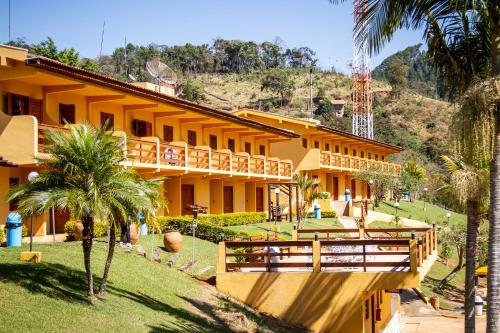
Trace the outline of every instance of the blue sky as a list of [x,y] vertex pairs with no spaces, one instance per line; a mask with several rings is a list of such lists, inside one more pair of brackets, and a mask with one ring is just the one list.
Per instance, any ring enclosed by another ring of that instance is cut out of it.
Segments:
[[[333,66],[339,71],[350,72],[348,65],[352,58],[352,0],[340,5],[332,5],[326,0],[163,0],[87,0],[83,1],[57,0],[11,0],[11,38],[25,37],[28,42],[38,42],[50,35],[60,47],[73,47],[84,57],[95,57],[99,54],[102,23],[106,21],[103,49],[103,54],[110,54],[114,48],[124,45],[124,38],[136,44],[148,44],[152,42],[169,45],[191,43],[196,44],[209,43],[215,38],[251,40],[260,42],[278,37],[285,41],[287,47],[308,46],[317,52],[320,66],[327,68]],[[421,40],[421,32],[409,31],[400,31],[381,53],[372,58],[372,67],[378,64],[387,56],[410,45],[418,44]],[[0,0],[0,41],[8,41],[8,0]]]

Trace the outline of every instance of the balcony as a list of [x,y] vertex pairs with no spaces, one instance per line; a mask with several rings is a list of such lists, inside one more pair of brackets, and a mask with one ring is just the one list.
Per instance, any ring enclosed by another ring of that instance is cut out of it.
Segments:
[[333,153],[326,151],[322,151],[320,155],[320,167],[325,168],[334,169],[344,171],[357,171],[366,170],[371,168],[375,168],[379,169],[383,172],[397,174],[399,174],[401,170],[401,166],[397,164],[379,161],[363,158]]
[[[271,178],[275,180],[290,180],[292,175],[292,166],[291,161],[280,160],[277,158],[267,157],[260,155],[252,155],[242,152],[233,153],[229,150],[214,150],[207,146],[199,146],[193,147],[182,141],[163,143],[157,137],[129,138],[125,132],[115,130],[114,135],[123,139],[126,144],[123,149],[126,157],[124,164],[140,168],[153,168],[172,172],[176,171],[180,173],[195,172],[206,174],[223,174],[231,176],[258,177],[264,179]],[[43,153],[45,148],[43,137],[44,132],[48,130],[55,130],[66,131],[64,127],[41,124],[38,127],[38,153]]]

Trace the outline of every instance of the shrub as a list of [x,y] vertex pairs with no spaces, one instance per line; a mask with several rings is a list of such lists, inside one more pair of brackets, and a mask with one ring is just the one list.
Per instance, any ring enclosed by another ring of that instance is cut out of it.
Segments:
[[[321,217],[324,218],[336,218],[337,216],[336,212],[331,210],[325,210],[321,211]],[[308,218],[312,218],[314,217],[314,213],[312,212],[308,212],[306,216]]]
[[22,227],[22,237],[27,237],[28,235],[28,230],[27,226],[23,224]]
[[319,195],[318,199],[329,199],[330,197],[330,193],[328,192],[320,192]]
[[202,222],[220,226],[230,226],[260,223],[266,221],[266,213],[262,212],[245,212],[243,213],[235,213],[219,214],[215,214],[200,216],[199,221]]
[[[222,227],[213,225],[199,220],[197,226],[196,233],[196,237],[202,239],[216,243],[223,240],[231,240],[238,237],[238,232],[223,229]],[[188,216],[182,216],[178,217],[157,217],[157,223],[163,232],[170,230],[175,230],[186,235],[192,235],[192,217]]]
[[[94,223],[94,237],[102,237],[106,235],[108,230],[108,226],[106,222],[99,220],[95,220]],[[64,226],[64,231],[66,234],[68,239],[74,239],[74,233],[73,231],[76,220],[68,220]],[[119,228],[117,228],[117,233],[120,233]]]
[[3,243],[5,234],[4,232],[4,228],[1,228],[0,226],[0,243]]

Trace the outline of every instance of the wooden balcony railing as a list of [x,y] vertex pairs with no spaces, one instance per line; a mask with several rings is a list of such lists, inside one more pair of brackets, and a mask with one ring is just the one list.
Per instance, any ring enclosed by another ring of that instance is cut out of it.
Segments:
[[[264,177],[292,177],[292,167],[291,162],[272,159],[268,159],[263,156],[251,156],[243,154],[234,154],[229,151],[219,151],[211,149],[207,147],[191,147],[182,142],[178,142],[169,144],[159,142],[159,138],[151,137],[138,139],[134,138],[127,138],[124,132],[118,131],[114,133],[125,142],[124,147],[124,153],[128,162],[139,163],[156,167],[166,166],[176,168],[186,168],[206,170],[209,172],[217,171],[234,172],[245,174],[261,175]],[[44,133],[49,130],[64,131],[69,130],[65,127],[40,124],[38,126],[38,137],[37,148],[39,153],[43,153],[46,148],[44,141]]]
[[303,240],[281,241],[228,241],[219,243],[219,258],[217,272],[263,272],[289,271],[330,272],[348,271],[369,272],[418,272],[418,251],[415,239],[338,239],[336,240]]
[[381,171],[389,173],[400,173],[401,169],[401,165],[397,164],[357,157],[345,155],[323,151],[320,155],[320,164],[324,166],[338,168],[342,169],[365,170],[374,167],[379,168]]
[[423,228],[364,228],[361,224],[359,229],[354,229],[335,228],[331,229],[301,229],[292,231],[292,239],[295,240],[334,240],[339,238],[346,239],[361,239],[382,240],[392,240],[396,239],[403,240],[415,240],[417,248],[417,263],[419,267],[433,252],[437,252],[437,239],[438,235],[436,226]]

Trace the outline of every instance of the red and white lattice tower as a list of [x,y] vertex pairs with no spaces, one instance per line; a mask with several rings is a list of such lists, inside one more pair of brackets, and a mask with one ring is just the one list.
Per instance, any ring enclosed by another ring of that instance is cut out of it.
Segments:
[[[369,48],[367,36],[369,27],[366,23],[361,22],[362,34],[362,38],[359,38],[360,42],[355,42],[354,48],[353,69],[353,122],[352,126],[353,134],[366,138],[373,139],[374,135],[373,126],[372,100],[371,81],[371,76],[369,60]],[[354,23],[357,24],[359,20],[362,20],[363,13],[366,8],[365,0],[354,0]]]

